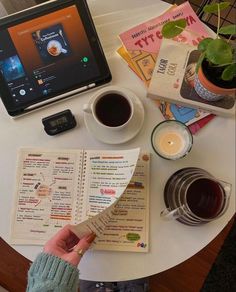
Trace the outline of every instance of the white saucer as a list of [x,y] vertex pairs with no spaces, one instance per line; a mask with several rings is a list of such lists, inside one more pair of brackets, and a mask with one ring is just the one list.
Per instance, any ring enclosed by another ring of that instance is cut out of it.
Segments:
[[144,120],[144,109],[143,105],[141,101],[133,92],[129,91],[129,95],[132,100],[133,100],[134,106],[134,113],[132,118],[129,123],[124,129],[118,130],[110,130],[106,129],[101,126],[96,122],[91,114],[84,112],[84,119],[87,130],[97,139],[105,143],[110,144],[119,144],[124,143],[130,140],[136,136],[142,127]]

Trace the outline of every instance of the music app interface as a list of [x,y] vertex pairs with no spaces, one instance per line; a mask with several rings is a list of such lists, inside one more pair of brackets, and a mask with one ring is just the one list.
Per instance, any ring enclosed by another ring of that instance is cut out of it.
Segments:
[[99,76],[99,70],[97,65],[79,15],[76,6],[74,5],[32,20],[28,21],[10,28],[4,31],[0,31],[0,71],[3,76],[15,103],[18,104],[39,98],[39,97],[48,95],[92,78]]

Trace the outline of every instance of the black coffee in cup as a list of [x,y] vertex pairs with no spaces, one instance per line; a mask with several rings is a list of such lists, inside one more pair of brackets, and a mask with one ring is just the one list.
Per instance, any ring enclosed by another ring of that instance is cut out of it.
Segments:
[[195,225],[206,223],[216,219],[223,215],[226,211],[229,205],[229,201],[231,192],[231,184],[217,179],[204,169],[193,167],[187,167],[177,171],[173,174],[170,177],[166,183],[164,190],[164,195],[165,203],[167,208],[161,211],[161,217],[175,219],[185,224],[194,226]]
[[224,191],[220,184],[215,181],[205,178],[201,178],[193,182],[189,187],[187,191],[187,203],[190,209],[193,213],[199,217],[204,218],[213,218],[217,216],[221,212],[224,201]]
[[131,105],[130,104],[128,100],[123,96],[119,94],[115,93],[109,93],[107,94],[102,96],[97,102],[95,108],[95,113],[98,120],[103,124],[110,127],[117,127],[122,125],[126,123],[130,118],[132,111]]

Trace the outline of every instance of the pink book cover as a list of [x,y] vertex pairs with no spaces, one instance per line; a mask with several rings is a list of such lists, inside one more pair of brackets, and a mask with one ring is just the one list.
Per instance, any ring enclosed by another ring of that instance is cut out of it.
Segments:
[[161,29],[165,23],[172,20],[176,20],[181,18],[185,18],[187,22],[187,28],[194,32],[192,33],[185,30],[178,36],[173,39],[179,41],[193,45],[197,45],[199,41],[209,35],[205,27],[199,19],[189,3],[190,2],[184,2],[184,3],[157,17],[149,20],[130,29],[118,35],[127,51],[135,51],[139,50],[154,54],[158,53],[160,46],[162,38]]

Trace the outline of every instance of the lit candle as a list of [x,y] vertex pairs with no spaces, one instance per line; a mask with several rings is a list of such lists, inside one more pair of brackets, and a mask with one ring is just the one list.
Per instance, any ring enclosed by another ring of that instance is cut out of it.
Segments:
[[166,159],[173,160],[179,159],[187,154],[191,149],[193,141],[192,135],[187,126],[180,122],[172,120],[167,120],[159,124],[154,128],[151,136],[151,140],[152,146],[155,152],[160,156]]

